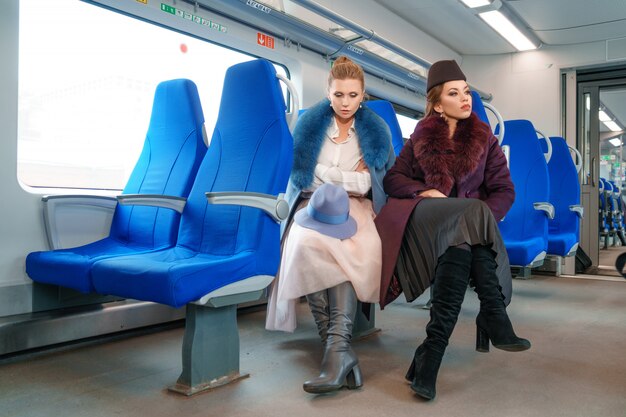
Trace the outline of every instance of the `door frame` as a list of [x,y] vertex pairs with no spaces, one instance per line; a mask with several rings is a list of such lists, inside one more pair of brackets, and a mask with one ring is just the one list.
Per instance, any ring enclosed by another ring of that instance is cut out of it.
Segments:
[[[581,203],[584,208],[585,215],[581,223],[581,229],[580,246],[592,260],[591,272],[601,275],[603,270],[598,269],[599,263],[599,200],[598,196],[599,190],[598,184],[600,173],[600,136],[598,112],[600,108],[600,90],[607,88],[617,88],[622,87],[626,89],[626,69],[577,74],[576,139],[576,147],[583,157],[583,165],[579,178],[581,185]],[[586,97],[589,93],[590,103],[590,109],[586,110]],[[585,140],[588,133],[588,140]]]

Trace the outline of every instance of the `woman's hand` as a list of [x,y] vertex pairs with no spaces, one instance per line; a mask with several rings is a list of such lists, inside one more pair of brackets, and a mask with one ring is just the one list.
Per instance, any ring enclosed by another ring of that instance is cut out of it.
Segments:
[[355,169],[355,171],[360,172],[369,172],[369,170],[366,164],[363,159],[360,159]]
[[434,189],[429,189],[431,190],[427,190],[420,193],[419,196],[430,198],[446,198],[448,197],[439,191],[440,190]]

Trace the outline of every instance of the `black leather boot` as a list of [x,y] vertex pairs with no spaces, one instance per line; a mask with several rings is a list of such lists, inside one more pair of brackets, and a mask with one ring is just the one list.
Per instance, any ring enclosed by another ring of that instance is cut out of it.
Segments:
[[324,393],[334,391],[346,386],[351,390],[362,386],[362,377],[357,357],[351,347],[352,328],[356,314],[357,302],[356,294],[350,282],[345,282],[334,287],[328,289],[330,312],[330,320],[320,374],[317,378],[305,382],[303,388],[306,392],[315,393]]
[[320,291],[306,295],[306,298],[318,329],[318,333],[324,346],[326,343],[328,330],[330,319],[330,312],[328,294],[328,290],[325,289]]
[[531,345],[529,341],[516,336],[507,313],[506,308],[496,272],[497,264],[495,260],[495,254],[488,246],[477,245],[472,248],[472,258],[471,273],[475,287],[474,289],[480,300],[480,311],[476,319],[477,331],[476,350],[480,352],[488,352],[490,339],[494,347],[507,351],[521,351],[529,349]]
[[470,251],[454,247],[451,247],[439,258],[433,282],[432,305],[430,309],[430,320],[426,328],[427,337],[417,349],[412,363],[406,376],[411,382],[411,389],[420,396],[429,400],[434,398],[436,394],[436,381],[440,365],[451,334],[456,324],[468,284],[472,256]]

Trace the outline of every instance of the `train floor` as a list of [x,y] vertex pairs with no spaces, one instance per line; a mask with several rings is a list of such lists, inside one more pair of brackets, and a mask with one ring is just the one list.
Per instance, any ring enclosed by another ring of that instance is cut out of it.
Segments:
[[302,382],[317,374],[322,348],[306,303],[298,304],[298,328],[291,334],[264,331],[265,312],[259,308],[240,311],[241,369],[250,373],[250,378],[188,398],[166,391],[181,373],[180,357],[183,331],[182,327],[19,357],[0,363],[0,416],[75,416],[149,416],[153,417],[260,416],[450,416],[471,417],[475,416],[626,417],[626,279],[611,280],[534,276],[528,280],[514,280],[514,300],[508,309],[518,335],[531,339],[533,346],[528,352],[510,353],[491,348],[489,354],[474,351],[478,300],[470,289],[439,373],[436,399],[427,403],[415,396],[403,377],[417,344],[423,339],[429,312],[421,308],[427,299],[424,295],[410,305],[400,299],[381,311],[376,310],[376,322],[381,331],[353,343],[364,373],[364,385],[361,389],[316,396],[302,391]]
[[615,267],[616,260],[618,256],[626,251],[626,247],[620,246],[610,246],[605,249],[599,249],[599,265],[602,273],[607,275],[620,276]]

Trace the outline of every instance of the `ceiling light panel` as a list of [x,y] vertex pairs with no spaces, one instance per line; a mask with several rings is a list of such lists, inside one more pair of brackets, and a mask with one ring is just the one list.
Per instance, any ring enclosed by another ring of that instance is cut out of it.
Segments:
[[610,129],[611,131],[616,132],[622,131],[622,128],[613,121],[605,121],[607,122],[603,122],[606,126],[606,127]]
[[474,8],[486,6],[490,5],[492,3],[488,0],[461,0],[465,5],[471,8]]
[[509,19],[500,12],[496,10],[478,14],[481,18],[502,36],[517,49],[520,51],[525,51],[535,49],[537,48],[518,28],[513,25]]
[[603,122],[607,122],[612,120],[603,110],[599,110],[599,120]]

